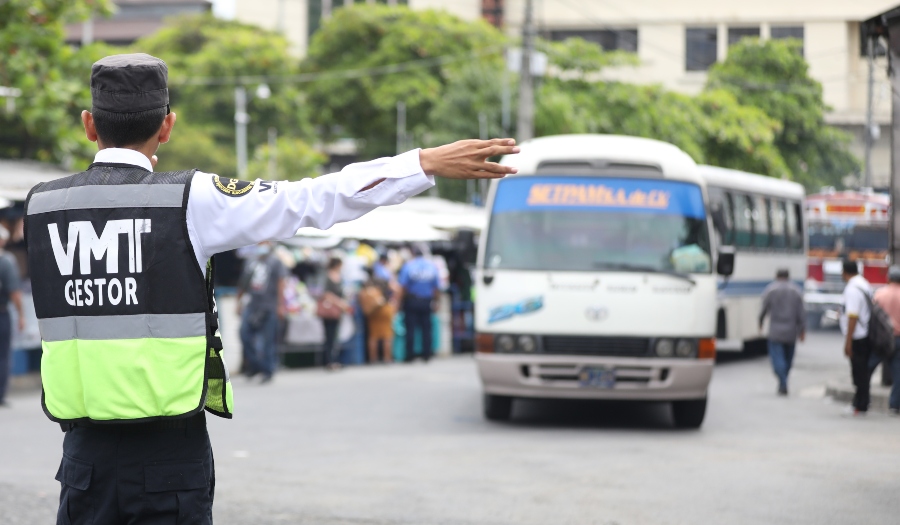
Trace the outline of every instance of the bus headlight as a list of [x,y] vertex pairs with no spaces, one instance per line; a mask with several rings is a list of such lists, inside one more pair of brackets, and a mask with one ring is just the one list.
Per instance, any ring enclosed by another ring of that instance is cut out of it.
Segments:
[[662,357],[672,357],[674,353],[675,347],[673,340],[669,339],[662,338],[657,340],[655,346],[655,352],[657,356]]
[[496,345],[497,349],[501,352],[512,352],[515,346],[515,342],[512,336],[508,335],[502,335],[496,338]]
[[523,352],[530,353],[535,351],[536,347],[536,342],[533,336],[527,335],[523,335],[518,338],[517,345],[519,350]]
[[681,357],[693,357],[695,350],[695,346],[693,341],[688,339],[680,339],[675,346],[675,352],[676,356]]

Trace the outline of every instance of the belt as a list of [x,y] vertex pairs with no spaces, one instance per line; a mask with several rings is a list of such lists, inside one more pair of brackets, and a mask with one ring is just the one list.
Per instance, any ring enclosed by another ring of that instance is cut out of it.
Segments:
[[136,433],[150,432],[159,430],[203,428],[206,424],[205,413],[201,412],[192,416],[175,419],[164,419],[152,421],[128,423],[129,422],[101,423],[89,421],[81,421],[73,423],[60,423],[61,431],[67,432],[73,429],[78,428],[113,432]]

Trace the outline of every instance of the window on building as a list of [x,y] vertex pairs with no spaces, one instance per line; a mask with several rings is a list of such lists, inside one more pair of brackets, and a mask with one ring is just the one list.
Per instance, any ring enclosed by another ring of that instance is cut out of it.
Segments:
[[717,61],[717,27],[688,27],[686,30],[686,71],[705,71]]
[[728,40],[728,46],[730,47],[736,44],[745,38],[760,38],[760,28],[758,27],[729,27],[727,32]]
[[772,39],[795,39],[800,41],[800,47],[799,51],[801,55],[803,55],[804,47],[804,26],[772,26],[770,29],[770,35]]
[[617,50],[637,53],[637,45],[638,33],[637,29],[625,29],[591,30],[586,29],[584,30],[552,30],[548,31],[548,38],[553,41],[562,41],[570,38],[577,37],[597,44],[607,51],[613,51]]
[[[861,57],[868,57],[868,43],[867,34],[862,25],[860,23],[858,28],[859,42],[859,53]],[[885,57],[887,53],[883,38],[877,38],[874,43],[874,53],[875,57]]]

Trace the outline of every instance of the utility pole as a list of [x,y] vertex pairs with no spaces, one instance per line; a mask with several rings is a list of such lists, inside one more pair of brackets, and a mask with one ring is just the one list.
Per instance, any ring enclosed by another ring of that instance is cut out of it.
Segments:
[[245,177],[247,169],[247,125],[249,121],[249,116],[247,112],[247,94],[244,86],[237,86],[235,89],[235,110],[236,138],[237,160],[237,172],[238,178]]
[[87,46],[93,43],[94,39],[93,32],[93,19],[89,18],[82,23],[82,30],[81,43],[82,47]]
[[521,60],[517,134],[518,141],[523,142],[533,138],[534,130],[534,93],[531,63],[534,50],[535,32],[533,17],[533,6],[534,0],[526,0],[525,9],[525,15],[523,27],[523,48]]
[[268,144],[269,148],[268,167],[269,180],[278,180],[277,173],[277,131],[275,127],[270,127],[268,130]]
[[396,140],[396,155],[405,152],[406,140],[406,105],[403,101],[397,103],[397,117]]
[[875,40],[874,35],[867,35],[867,51],[868,73],[867,98],[865,142],[865,160],[864,187],[872,187],[872,170],[871,161],[874,138],[873,133],[873,102],[874,80],[874,44]]
[[286,0],[278,0],[278,14],[276,22],[276,28],[279,33],[283,35],[285,34],[285,4]]
[[0,86],[0,98],[5,98],[6,113],[11,116],[15,111],[15,99],[22,96],[22,92],[21,89],[12,87]]
[[332,0],[321,0],[321,16],[323,20],[331,17],[332,9]]
[[502,83],[501,100],[501,128],[503,137],[509,137],[511,122],[511,96],[509,56],[509,48],[504,48],[504,67]]

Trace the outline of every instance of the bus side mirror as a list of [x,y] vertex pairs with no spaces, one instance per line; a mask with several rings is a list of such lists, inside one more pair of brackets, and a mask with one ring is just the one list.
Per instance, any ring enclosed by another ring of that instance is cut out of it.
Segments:
[[735,261],[735,251],[733,246],[724,246],[719,248],[717,263],[717,274],[727,277],[733,274]]
[[483,271],[482,278],[483,282],[485,285],[489,285],[492,283],[494,279],[494,275],[493,271],[485,270]]

